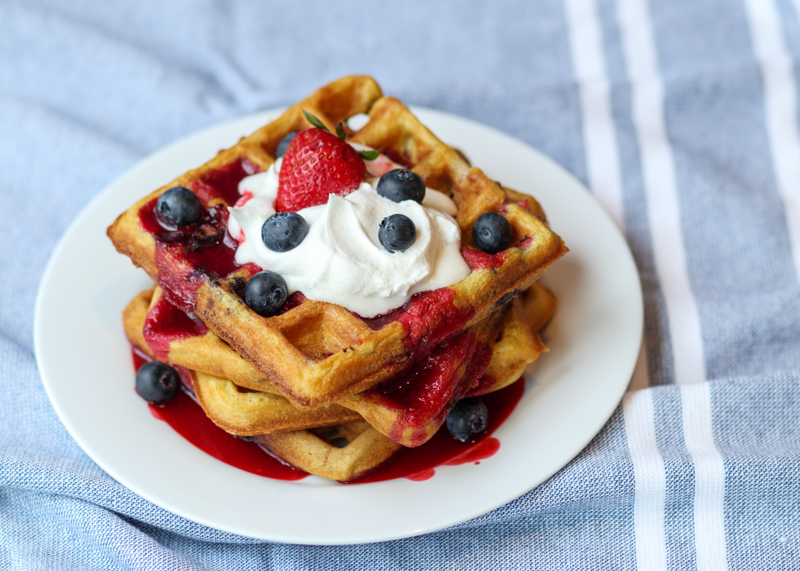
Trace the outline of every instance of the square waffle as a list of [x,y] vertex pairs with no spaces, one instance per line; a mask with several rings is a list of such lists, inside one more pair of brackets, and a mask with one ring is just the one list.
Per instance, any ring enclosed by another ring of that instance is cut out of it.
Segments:
[[[403,446],[419,444],[418,435],[425,434],[427,439],[437,431],[449,411],[449,406],[420,424],[397,431],[408,411],[391,405],[377,387],[343,401],[350,409],[336,404],[314,408],[296,408],[287,400],[277,395],[245,389],[228,380],[199,371],[185,368],[188,363],[214,366],[214,358],[191,356],[193,352],[206,350],[223,360],[242,361],[229,346],[226,352],[219,352],[221,341],[208,331],[194,336],[174,335],[167,343],[157,340],[164,355],[177,355],[175,362],[198,403],[213,422],[232,435],[250,437],[273,455],[294,466],[312,474],[341,481],[353,480],[376,468]],[[518,297],[490,323],[483,324],[481,332],[485,340],[491,340],[491,359],[478,380],[465,376],[446,397],[451,404],[463,396],[478,396],[502,389],[518,379],[526,366],[545,350],[538,333],[555,311],[556,301],[552,293],[541,285],[535,283],[528,291]],[[152,358],[156,355],[144,335],[149,314],[163,302],[157,287],[136,295],[122,314],[125,332],[132,345]],[[408,444],[402,440],[415,435],[418,441]],[[386,435],[387,431],[394,433],[392,438]]]
[[[184,174],[138,201],[112,224],[107,233],[118,250],[128,256],[162,286],[172,304],[197,316],[207,327],[246,360],[284,396],[300,407],[327,404],[363,392],[408,367],[416,359],[451,337],[482,322],[517,293],[529,287],[567,248],[531,203],[519,202],[515,193],[502,188],[433,135],[399,100],[384,96],[372,78],[356,76],[336,80],[290,108],[275,120],[199,167]],[[237,185],[243,177],[266,169],[273,163],[276,146],[287,133],[310,127],[303,111],[316,115],[329,129],[355,115],[368,112],[368,122],[348,138],[352,142],[368,145],[420,175],[427,186],[451,196],[459,209],[455,217],[462,234],[462,254],[473,270],[464,280],[446,288],[415,295],[404,306],[377,320],[365,320],[340,306],[300,298],[295,305],[280,315],[265,318],[252,311],[242,300],[243,284],[258,268],[232,264],[235,243],[226,232],[227,208],[238,200]],[[180,185],[192,189],[205,206],[204,219],[189,232],[170,232],[153,223],[156,199],[168,189]],[[471,228],[476,219],[485,212],[501,212],[512,226],[512,246],[494,256],[478,251],[471,242]]]
[[[196,399],[213,422],[231,434],[245,436],[339,424],[363,419],[394,442],[407,447],[419,446],[432,437],[441,426],[453,405],[464,396],[479,396],[503,388],[518,379],[526,366],[546,350],[538,333],[555,311],[555,296],[540,284],[535,284],[491,318],[432,351],[429,359],[418,362],[412,371],[387,380],[359,394],[343,398],[337,403],[315,407],[296,408],[287,400],[272,392],[263,392],[249,387],[259,372],[210,331],[192,336],[174,334],[167,340],[145,334],[154,315],[159,316],[165,302],[158,287],[138,294],[128,305],[122,315],[126,334],[133,345],[152,358],[158,353],[160,359],[191,372],[191,385]],[[220,377],[218,371],[235,371],[235,377]],[[261,379],[257,386],[271,387],[267,379]]]

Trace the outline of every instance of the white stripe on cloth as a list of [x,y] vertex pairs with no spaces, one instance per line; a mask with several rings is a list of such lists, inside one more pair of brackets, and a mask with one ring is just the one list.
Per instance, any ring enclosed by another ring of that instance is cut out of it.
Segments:
[[[800,282],[800,135],[798,131],[796,84],[793,76],[792,61],[787,50],[779,16],[773,0],[746,0],[745,5],[755,54],[760,64],[764,84],[766,125],[778,190],[784,203],[790,240],[796,273]],[[800,18],[800,1],[795,0],[795,8]]]
[[664,100],[663,85],[658,73],[655,46],[645,0],[618,0],[618,12],[625,56],[632,87],[633,118],[641,151],[644,186],[648,207],[648,219],[652,237],[655,267],[663,293],[671,337],[675,382],[680,384],[705,381],[705,366],[699,312],[690,285],[680,221],[680,214],[673,156],[667,137],[664,119]]
[[[569,28],[569,39],[574,71],[579,87],[586,158],[590,189],[622,231],[624,229],[624,207],[619,155],[610,97],[610,86],[607,76],[602,37],[602,29],[598,18],[596,0],[567,0],[565,5]],[[646,353],[642,345],[631,385],[632,390],[650,386],[647,374]]]
[[601,32],[595,0],[567,0],[565,5],[569,24],[569,39],[574,71],[579,86],[589,185],[593,193],[619,226],[623,229],[622,187],[617,143],[611,109],[609,83],[606,76],[606,69]]
[[617,7],[626,62],[632,87],[633,118],[640,146],[645,193],[648,204],[648,220],[652,235],[655,266],[665,301],[673,353],[675,382],[682,385],[697,384],[696,388],[682,387],[684,439],[695,470],[694,535],[698,571],[727,569],[727,555],[724,533],[724,467],[713,440],[710,393],[706,382],[705,364],[699,311],[691,289],[681,228],[679,200],[674,161],[666,132],[664,113],[664,87],[658,72],[655,43],[645,0],[618,0]]
[[722,456],[716,447],[710,413],[711,407],[710,384],[706,383],[680,386],[685,444],[694,464],[695,478],[694,512],[695,520],[695,542],[697,569],[701,571],[708,570],[723,571],[728,568],[725,548],[724,507],[725,470]]
[[646,390],[627,393],[623,401],[624,424],[635,478],[634,507],[634,531],[637,569],[643,569],[656,571],[667,569],[665,530],[665,513],[666,479],[664,463],[656,439],[652,391]]

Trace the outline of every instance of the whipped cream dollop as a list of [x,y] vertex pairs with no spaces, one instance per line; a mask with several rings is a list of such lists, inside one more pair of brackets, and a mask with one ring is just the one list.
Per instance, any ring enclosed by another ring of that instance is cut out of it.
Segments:
[[[261,237],[261,228],[265,220],[274,213],[281,158],[266,171],[245,178],[239,183],[240,201],[230,209],[229,233],[240,241],[235,256],[237,264],[252,263],[280,274],[286,281],[290,293],[300,291],[309,299],[337,304],[366,318],[377,316],[400,306],[413,294],[448,286],[460,281],[471,272],[460,253],[460,230],[453,217],[458,210],[452,200],[444,194],[428,188],[422,204],[409,200],[396,203],[378,195],[375,189],[379,175],[398,166],[381,155],[376,161],[366,161],[367,171],[374,175],[345,197],[331,195],[327,203],[303,209],[298,212],[309,225],[309,233],[298,246],[288,252],[273,252],[265,246]],[[387,216],[398,213],[406,215],[415,223],[417,235],[414,244],[403,252],[389,253],[380,243],[378,236],[380,222]]]

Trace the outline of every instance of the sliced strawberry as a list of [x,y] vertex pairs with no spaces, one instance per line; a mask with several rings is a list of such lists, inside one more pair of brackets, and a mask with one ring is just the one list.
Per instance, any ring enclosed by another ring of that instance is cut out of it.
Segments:
[[310,128],[299,133],[290,143],[284,155],[279,176],[279,184],[275,207],[278,212],[295,211],[312,206],[326,203],[330,194],[345,195],[358,188],[365,177],[366,171],[363,158],[348,144],[336,136],[320,128]]

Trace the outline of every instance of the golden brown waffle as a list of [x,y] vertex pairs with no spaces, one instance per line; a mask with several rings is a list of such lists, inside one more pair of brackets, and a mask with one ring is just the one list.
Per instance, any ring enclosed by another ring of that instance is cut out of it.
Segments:
[[361,393],[343,398],[339,402],[344,406],[360,413],[368,423],[397,443],[407,447],[415,447],[424,444],[436,433],[457,401],[461,399],[470,388],[478,384],[493,355],[494,340],[501,334],[508,308],[504,308],[477,325],[473,326],[433,349],[427,357],[415,363],[408,372],[388,379]]
[[[504,388],[519,378],[527,365],[545,350],[538,333],[555,311],[555,296],[541,284],[534,284],[478,332],[474,327],[467,335],[475,337],[446,344],[433,357],[464,361],[462,367],[452,369],[449,384],[441,382],[433,385],[448,390],[444,395],[434,393],[415,395],[415,402],[432,403],[439,399],[438,407],[421,413],[417,406],[393,397],[391,386],[379,385],[360,394],[344,398],[336,405],[298,409],[279,396],[247,389],[236,381],[223,378],[207,369],[238,371],[246,382],[257,376],[257,371],[211,332],[198,337],[174,339],[169,346],[168,359],[172,364],[192,370],[196,398],[214,423],[230,433],[242,436],[342,423],[363,418],[397,443],[411,447],[424,443],[439,429],[453,403],[464,396],[476,396]],[[130,303],[123,314],[126,333],[133,344],[153,356],[142,334],[147,312],[159,299],[158,286],[154,289],[140,293]],[[484,371],[478,359],[472,365],[476,374],[471,376],[467,367],[479,341],[491,347],[491,358]],[[430,389],[421,376],[416,376],[421,391]],[[402,386],[405,377],[391,381]]]
[[[518,292],[527,289],[567,248],[542,219],[515,199],[432,134],[402,103],[392,97],[381,97],[381,90],[371,78],[357,76],[343,78],[323,87],[276,119],[198,168],[184,174],[137,202],[110,227],[107,233],[119,251],[127,255],[165,289],[172,303],[195,314],[214,332],[246,359],[285,396],[298,405],[316,405],[332,402],[363,391],[396,373],[413,360],[422,347],[427,351],[455,333],[479,323]],[[330,127],[354,115],[369,112],[369,121],[349,139],[377,149],[421,175],[427,186],[450,194],[458,207],[456,219],[461,229],[465,257],[475,269],[463,280],[453,286],[413,297],[410,306],[376,328],[340,306],[307,300],[276,317],[261,317],[247,307],[240,295],[244,280],[255,270],[247,267],[234,271],[212,270],[211,257],[224,248],[226,212],[221,208],[235,199],[227,190],[220,195],[208,189],[228,187],[232,181],[272,165],[275,147],[288,132],[309,127],[302,110],[310,111]],[[146,217],[160,194],[176,185],[191,187],[206,205],[210,218],[186,236],[176,238],[173,233],[147,230]],[[471,225],[484,212],[502,212],[512,227],[512,247],[493,256],[475,251],[471,243]]]
[[[346,397],[338,402],[344,406],[360,413],[364,419],[382,433],[406,447],[419,446],[428,440],[439,430],[455,402],[465,396],[478,396],[504,388],[520,378],[527,365],[535,361],[542,352],[547,351],[538,333],[552,316],[555,309],[555,296],[541,284],[533,284],[524,294],[515,298],[506,312],[499,315],[498,329],[489,324],[477,335],[485,342],[490,339],[491,359],[478,380],[470,378],[468,374],[459,382],[453,384],[448,400],[441,402],[440,408],[423,414],[414,406],[405,406],[403,401],[392,398],[391,388],[383,391],[385,382],[359,394]],[[443,355],[447,358],[462,358],[453,346],[443,347]],[[419,401],[427,403],[436,402],[436,394],[425,394],[419,397]],[[536,325],[535,329],[528,323],[531,318]],[[530,308],[530,317],[526,314],[525,305]]]
[[195,397],[208,417],[218,426],[227,432],[239,436],[248,436],[285,431],[322,427],[361,420],[360,414],[336,404],[325,405],[312,409],[306,408],[300,409],[294,406],[286,399],[277,395],[243,389],[228,380],[193,371],[192,376]]
[[526,320],[532,331],[537,332],[541,331],[553,316],[557,307],[557,298],[553,292],[540,284],[534,284],[526,293],[522,299],[522,303]]
[[[179,360],[170,363],[186,370],[191,377],[191,388],[196,399],[208,417],[218,426],[230,433],[239,436],[249,436],[273,432],[306,429],[358,421],[362,418],[355,412],[336,404],[301,409],[293,406],[289,401],[279,395],[248,390],[207,371],[206,367],[215,371],[228,369],[224,362],[221,366],[203,352],[207,350],[212,356],[220,353],[220,345],[227,347],[223,361],[231,361],[233,370],[240,370],[235,365],[236,361],[242,361],[214,334],[209,332],[205,336],[182,339],[174,343],[180,348],[175,351]],[[126,335],[133,346],[151,358],[156,358],[142,332],[148,310],[157,298],[151,289],[136,295],[123,312],[123,324]],[[201,366],[201,372],[194,367],[198,362]],[[193,352],[197,350],[201,351],[197,357]],[[182,360],[188,354],[190,359]]]
[[[366,422],[362,421],[312,430],[303,430],[258,436],[254,439],[274,455],[307,472],[327,478],[342,481],[353,480],[378,467],[401,447]],[[504,388],[519,379],[526,365],[533,361],[545,349],[538,335],[539,328],[533,332],[528,325],[522,301],[514,303],[504,318],[502,334],[494,344],[492,359],[478,386],[468,396],[476,396]],[[538,311],[532,314],[536,324],[543,326],[552,316],[555,309],[555,298],[550,291],[538,284],[534,284],[526,293],[526,298],[531,299],[526,305]]]
[[[242,388],[279,395],[280,391],[261,374],[255,367],[240,356],[226,343],[210,330],[202,335],[171,340],[165,355],[159,355],[160,359],[191,370],[200,371],[211,376],[230,380]],[[155,288],[141,292],[129,304],[123,313],[123,321],[126,333],[136,347],[147,347],[142,331],[143,324],[149,309],[158,302],[163,293],[159,286]],[[148,346],[146,351],[152,358],[154,355]],[[136,342],[131,337],[135,336]]]
[[[282,397],[267,393],[244,390],[230,381],[189,369],[195,397],[210,419],[224,430],[238,436],[253,436],[258,444],[283,461],[311,474],[330,479],[342,481],[352,480],[377,467],[401,447],[366,423],[357,413],[334,404],[316,409],[298,409]],[[154,293],[153,289],[142,292],[133,298],[123,312],[123,322],[126,335],[133,346],[153,359],[153,353],[145,341],[142,331],[147,312],[153,303]],[[239,359],[231,349],[212,333],[207,336],[174,341],[179,347],[188,341],[191,351],[185,347],[175,352],[180,358],[189,355],[189,361],[213,366],[213,359],[192,356],[193,349],[204,346],[216,355],[220,343],[228,348],[222,360]]]
[[362,421],[311,430],[304,430],[263,435],[255,437],[256,442],[275,456],[306,472],[326,478],[341,481],[353,480],[374,469],[385,461],[401,447],[373,428],[363,420]]
[[506,316],[501,337],[494,343],[492,358],[479,384],[468,392],[466,396],[479,396],[505,388],[521,376],[528,365],[536,360],[540,354],[547,351],[540,337],[540,333],[556,311],[556,297],[550,290],[536,282],[522,295],[515,300]]

